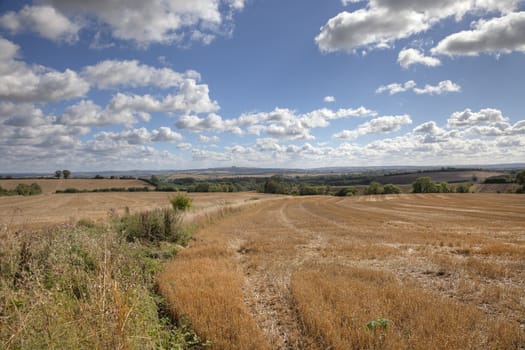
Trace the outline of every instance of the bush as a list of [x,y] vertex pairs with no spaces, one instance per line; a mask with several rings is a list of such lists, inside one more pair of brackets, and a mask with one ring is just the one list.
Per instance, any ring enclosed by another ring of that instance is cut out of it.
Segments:
[[25,196],[41,194],[42,190],[39,184],[35,183],[30,184],[32,185],[22,184],[18,184],[15,190],[17,194]]
[[356,188],[352,186],[353,187],[346,187],[341,189],[335,193],[335,196],[342,196],[340,197],[349,196],[353,196],[357,194],[357,190]]
[[383,187],[383,193],[386,194],[398,194],[402,193],[402,189],[397,186],[393,184],[388,184]]
[[164,241],[183,244],[186,240],[185,234],[182,225],[182,217],[180,212],[165,207],[165,209],[157,209],[150,211],[133,214],[128,214],[118,219],[117,226],[119,233],[125,237],[127,241],[131,242],[138,241],[144,241],[153,243],[157,243]]
[[187,195],[185,194],[178,194],[174,197],[170,198],[170,201],[174,210],[177,211],[185,211],[191,209],[193,200]]
[[384,193],[384,189],[382,185],[380,183],[376,182],[371,182],[370,184],[364,191],[366,195],[377,195],[382,194]]

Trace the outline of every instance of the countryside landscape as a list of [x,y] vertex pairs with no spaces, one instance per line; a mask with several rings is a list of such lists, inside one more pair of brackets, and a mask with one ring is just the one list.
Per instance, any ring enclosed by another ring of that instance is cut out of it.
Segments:
[[0,350],[64,349],[153,350],[420,350],[525,350],[525,59],[525,0],[190,0],[21,0],[0,2]]
[[[284,349],[397,349],[401,348],[472,349],[522,349],[525,345],[525,265],[525,204],[523,192],[525,170],[450,169],[369,171],[362,173],[285,173],[255,169],[237,176],[233,167],[226,175],[224,169],[156,175],[144,179],[95,176],[90,178],[63,177],[0,179],[0,185],[6,195],[0,197],[1,251],[1,336],[3,348],[87,348]],[[41,194],[25,195],[9,193],[20,185],[38,184]],[[370,181],[369,185],[329,186],[319,181]],[[378,181],[395,179],[399,184],[384,185]],[[421,189],[421,183],[434,185]],[[254,184],[255,190],[242,189]],[[442,181],[435,183],[429,175]]]

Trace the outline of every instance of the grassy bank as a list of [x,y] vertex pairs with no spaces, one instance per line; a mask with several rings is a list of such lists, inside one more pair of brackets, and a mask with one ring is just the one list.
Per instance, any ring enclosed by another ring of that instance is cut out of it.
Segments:
[[[152,217],[142,212],[139,223],[136,217],[113,218],[112,223],[97,225],[89,220],[82,220],[73,226],[59,226],[40,231],[12,230],[4,226],[0,232],[0,328],[0,349],[37,349],[50,348],[73,349],[152,349],[173,348],[177,349],[202,348],[204,343],[183,324],[175,325],[167,315],[164,300],[157,294],[156,275],[163,263],[176,254],[181,244],[188,241],[188,233],[178,226],[181,221],[170,222],[170,232],[156,219],[166,217],[157,211]],[[130,237],[130,232],[141,224],[149,225],[151,231],[158,227],[172,235],[171,239],[157,238],[144,240],[139,237]]]

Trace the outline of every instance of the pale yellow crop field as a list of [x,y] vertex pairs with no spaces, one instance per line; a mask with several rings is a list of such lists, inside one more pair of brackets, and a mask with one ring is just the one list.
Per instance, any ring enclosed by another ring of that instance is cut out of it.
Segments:
[[525,197],[521,195],[489,194],[430,194],[425,195],[365,196],[348,198],[326,197],[291,198],[255,203],[197,232],[195,241],[167,265],[159,280],[160,290],[168,300],[171,311],[176,317],[189,317],[197,333],[210,340],[216,349],[521,349],[525,346]]
[[[126,212],[137,212],[170,206],[169,198],[176,194],[169,192],[108,192],[104,193],[47,194],[32,196],[12,196],[0,197],[0,225],[30,228],[40,227],[51,224],[74,223],[81,219],[90,219],[96,221],[102,221],[115,214],[120,215]],[[199,212],[230,205],[238,205],[248,201],[252,201],[256,198],[273,198],[269,195],[244,192],[246,193],[219,193],[215,194],[193,193],[189,195],[194,201],[194,209],[187,215],[194,215]]]

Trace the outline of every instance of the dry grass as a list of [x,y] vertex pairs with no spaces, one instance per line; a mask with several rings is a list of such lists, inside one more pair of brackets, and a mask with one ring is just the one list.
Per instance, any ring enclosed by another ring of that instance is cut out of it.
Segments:
[[[333,266],[298,271],[293,276],[291,285],[298,309],[307,331],[314,334],[324,346],[335,349],[478,349],[509,349],[516,348],[525,341],[518,325],[512,322],[492,319],[471,305],[465,305],[437,297],[416,287],[398,282],[392,274],[367,269],[345,268]],[[367,327],[368,322],[378,318],[385,318],[388,323],[387,327]]]
[[[403,195],[342,198],[324,197],[290,198],[258,203],[201,228],[196,235],[197,240],[164,271],[160,281],[176,315],[188,315],[197,330],[211,339],[217,349],[242,348],[317,349],[331,346],[336,349],[369,348],[462,349],[466,348],[521,349],[525,347],[525,264],[523,260],[525,249],[525,203],[520,195],[474,194],[436,194],[432,195]],[[366,323],[380,317],[390,320],[387,330],[366,331]],[[252,343],[245,343],[240,334],[252,334]],[[231,322],[236,329],[224,326]],[[266,339],[261,344],[253,339]]]
[[74,188],[80,190],[90,190],[101,189],[118,188],[147,187],[154,190],[154,187],[141,180],[102,179],[0,179],[0,186],[5,189],[14,189],[19,184],[25,184],[38,183],[41,187],[44,194],[49,194],[54,193],[58,190],[64,190],[70,188]]
[[[92,220],[102,222],[106,220],[109,215],[121,215],[129,211],[133,213],[158,208],[170,207],[169,198],[175,194],[171,193],[154,192],[148,193],[119,193],[89,193],[67,194],[52,194],[27,197],[20,196],[0,197],[0,225],[7,225],[11,227],[36,227],[41,228],[51,224],[74,223],[82,219],[88,218]],[[209,194],[202,194],[196,193],[189,196],[193,199],[194,209],[189,215],[200,215],[204,211],[214,211],[226,205],[235,205],[250,201],[253,193]],[[262,200],[271,196],[257,195]],[[91,180],[95,181],[107,181],[105,180]]]
[[196,332],[209,340],[215,349],[270,349],[264,335],[250,315],[248,309],[244,303],[242,291],[242,275],[236,271],[232,258],[225,247],[217,246],[202,246],[195,249],[190,249],[182,252],[178,258],[164,270],[159,279],[159,288],[162,294],[167,298],[170,309],[179,320],[188,318]]

